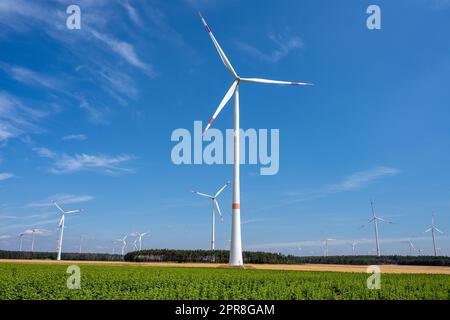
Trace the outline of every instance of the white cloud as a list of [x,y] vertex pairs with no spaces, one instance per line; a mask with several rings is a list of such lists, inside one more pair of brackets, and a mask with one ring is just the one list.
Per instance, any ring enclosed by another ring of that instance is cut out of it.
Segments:
[[74,140],[83,141],[87,139],[87,136],[84,134],[70,134],[61,138],[61,140],[65,141],[70,140]]
[[127,155],[112,156],[102,155],[77,154],[73,156],[64,155],[54,163],[51,172],[59,174],[60,173],[68,173],[89,170],[98,171],[104,173],[113,175],[132,172],[132,170],[121,166],[124,162],[131,161],[134,157]]
[[37,147],[32,149],[41,157],[49,158],[53,158],[57,156],[58,155],[54,152],[46,148],[42,147]]
[[10,179],[14,177],[14,174],[10,173],[0,173],[0,181],[6,180]]
[[83,195],[63,194],[57,194],[50,196],[42,200],[30,203],[24,206],[28,208],[31,207],[46,207],[53,206],[52,201],[56,201],[57,203],[61,205],[70,204],[82,203],[90,201],[94,199],[94,197],[89,195]]
[[36,122],[45,117],[45,113],[37,109],[27,107],[16,97],[4,91],[0,91],[0,142],[7,141],[8,139],[15,138],[29,131],[34,131],[38,130]]
[[154,71],[152,66],[143,62],[138,56],[135,51],[134,47],[130,44],[124,41],[118,40],[112,37],[94,30],[91,30],[91,34],[96,38],[101,41],[130,64],[140,69],[150,76],[154,76],[156,75]]
[[129,17],[136,25],[141,26],[142,26],[142,22],[139,15],[138,11],[133,6],[132,7],[128,1],[125,1],[120,4],[126,9],[126,10]]
[[11,238],[11,236],[7,235],[0,235],[0,241],[7,240]]
[[271,41],[275,44],[276,48],[268,53],[262,51],[251,45],[247,42],[239,41],[235,41],[237,46],[240,50],[261,60],[262,60],[274,63],[278,62],[294,50],[301,48],[304,46],[302,39],[298,36],[294,36],[286,37],[279,34],[277,35],[269,34],[268,36]]
[[332,185],[331,185],[326,188],[327,192],[332,193],[336,193],[355,190],[359,189],[365,186],[373,181],[383,177],[397,174],[401,171],[395,168],[381,166],[371,170],[357,172],[345,178],[342,182]]
[[[267,243],[250,245],[246,246],[246,249],[265,249],[286,248],[305,247],[324,246],[324,238],[319,240],[305,240],[293,242],[287,242]],[[357,242],[357,244],[371,244],[375,242],[375,239],[365,238],[360,239],[336,239],[329,242],[329,245],[337,246],[342,245],[348,245],[353,242]],[[381,243],[399,243],[411,241],[422,241],[429,240],[429,237],[400,237],[398,238],[387,238],[378,240]]]
[[373,169],[354,173],[346,177],[340,182],[334,184],[330,184],[323,187],[299,192],[289,192],[288,195],[298,197],[293,202],[305,201],[305,200],[321,198],[334,194],[351,191],[355,191],[365,187],[371,183],[386,176],[391,176],[400,173],[399,169],[384,166],[380,166]]
[[95,124],[106,124],[109,122],[108,121],[106,117],[105,112],[100,111],[98,108],[94,107],[88,102],[86,100],[82,100],[80,104],[80,108],[86,111],[88,115],[90,121]]
[[58,89],[60,81],[56,81],[56,80],[48,76],[29,69],[21,66],[12,65],[8,65],[1,62],[0,68],[7,72],[11,77],[17,81],[31,85],[46,87],[52,89]]
[[96,155],[84,154],[86,153],[71,155],[57,153],[45,148],[34,148],[38,155],[45,158],[49,158],[53,160],[50,171],[55,174],[61,174],[78,172],[83,171],[91,171],[111,175],[118,175],[135,172],[133,170],[122,166],[135,158],[133,155],[122,155],[112,156],[100,154]]

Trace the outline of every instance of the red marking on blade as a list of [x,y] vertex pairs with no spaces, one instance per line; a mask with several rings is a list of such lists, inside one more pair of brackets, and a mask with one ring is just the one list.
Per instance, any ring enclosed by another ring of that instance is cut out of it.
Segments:
[[292,85],[299,85],[299,82],[291,82]]
[[211,30],[208,25],[205,25],[206,28],[209,33],[211,33]]
[[211,123],[216,119],[213,118],[212,117],[208,124],[209,125],[213,124]]
[[232,209],[240,209],[240,204],[238,203],[233,203],[232,205]]

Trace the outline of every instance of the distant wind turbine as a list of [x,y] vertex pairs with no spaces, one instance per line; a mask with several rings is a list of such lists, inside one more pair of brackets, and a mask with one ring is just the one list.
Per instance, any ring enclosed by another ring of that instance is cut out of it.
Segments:
[[426,233],[431,231],[432,239],[433,242],[434,256],[437,256],[437,251],[435,237],[435,232],[437,232],[441,234],[443,234],[443,232],[439,229],[436,227],[435,222],[435,217],[433,213],[432,218],[432,222],[431,227],[424,231],[426,232]]
[[211,195],[194,191],[191,192],[194,194],[209,198],[212,202],[212,220],[211,241],[211,250],[215,250],[215,209],[217,209],[217,213],[218,213],[223,223],[223,218],[219,205],[217,201],[217,198],[229,184],[229,182],[226,183],[226,184],[217,191],[215,195]]
[[[35,238],[36,235],[46,235],[50,233],[50,231],[43,229],[34,228],[32,229],[28,229],[24,231],[24,232],[20,234],[23,238],[24,235],[31,235],[31,252],[34,252]],[[22,244],[21,242],[20,245],[20,249],[21,251]],[[21,239],[22,241],[22,238]]]
[[328,248],[328,244],[330,241],[334,241],[335,239],[328,238],[324,240],[324,246],[325,252],[324,250],[325,257],[328,257],[329,252]]
[[120,241],[122,245],[121,250],[122,257],[124,254],[127,243],[126,240],[128,236],[129,235],[125,235],[122,239],[118,239],[118,241]]
[[355,241],[351,243],[352,249],[352,255],[355,256],[356,254],[356,245],[359,243]]
[[19,251],[22,251],[23,237],[25,234],[23,233],[21,233],[18,235],[19,239]]
[[[142,241],[143,237],[149,234],[149,232],[140,233],[138,232],[134,232],[130,235],[136,237],[135,241],[133,242],[134,246],[135,249],[141,251],[142,249]],[[139,247],[138,245],[139,243]]]
[[410,255],[413,255],[414,251],[418,251],[417,250],[414,245],[411,239],[407,241],[404,241],[404,243],[407,243],[409,247],[410,253]]
[[370,203],[371,203],[372,217],[368,222],[368,224],[373,223],[374,225],[375,238],[376,246],[376,252],[377,256],[380,256],[381,255],[379,243],[378,223],[378,221],[390,224],[392,224],[392,222],[384,219],[375,215],[374,205],[372,199]]

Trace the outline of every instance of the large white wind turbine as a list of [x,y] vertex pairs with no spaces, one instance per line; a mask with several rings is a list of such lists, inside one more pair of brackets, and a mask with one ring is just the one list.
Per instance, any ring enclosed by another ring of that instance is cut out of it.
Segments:
[[223,218],[219,205],[217,201],[217,198],[229,184],[229,182],[227,182],[223,187],[219,189],[215,195],[210,195],[203,193],[198,192],[196,191],[192,191],[192,193],[205,197],[206,197],[212,200],[212,221],[211,242],[211,250],[215,250],[215,211],[217,207],[217,212],[219,215],[223,223]]
[[371,199],[371,203],[372,217],[368,222],[368,224],[373,223],[374,223],[375,240],[376,244],[376,250],[377,256],[380,256],[381,255],[379,243],[378,223],[378,221],[390,224],[392,224],[392,222],[384,219],[377,216],[376,215],[375,213],[373,201]]
[[216,48],[221,59],[225,66],[230,72],[234,79],[233,83],[220,103],[217,109],[208,123],[204,131],[204,135],[208,129],[221,111],[234,94],[235,99],[234,104],[234,164],[233,187],[232,216],[231,242],[230,257],[229,264],[233,266],[243,266],[241,234],[240,209],[240,172],[239,168],[240,162],[240,155],[239,151],[240,147],[240,131],[239,98],[239,92],[238,88],[240,83],[244,82],[270,84],[295,85],[310,86],[310,83],[285,81],[280,81],[255,78],[241,78],[234,69],[227,57],[214,36],[210,28],[203,17],[199,14],[201,19],[213,43]]
[[431,227],[426,230],[425,231],[425,232],[429,232],[431,231],[432,238],[433,244],[434,256],[437,256],[437,251],[435,237],[435,232],[437,232],[441,234],[443,234],[443,232],[436,227],[435,224],[435,218],[433,213],[432,218],[432,223]]
[[65,222],[65,218],[66,214],[72,214],[77,213],[83,211],[80,209],[68,211],[65,211],[58,205],[56,201],[52,201],[55,207],[60,211],[61,217],[59,222],[58,227],[60,231],[59,239],[57,243],[57,249],[58,253],[57,256],[57,260],[61,260],[61,255],[63,239],[64,228]]

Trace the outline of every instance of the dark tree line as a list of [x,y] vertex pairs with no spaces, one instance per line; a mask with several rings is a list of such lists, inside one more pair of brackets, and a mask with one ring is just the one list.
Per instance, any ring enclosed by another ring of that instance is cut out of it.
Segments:
[[[247,251],[243,253],[244,263],[251,264],[337,264],[360,265],[380,265],[384,264],[405,265],[440,266],[450,266],[450,257],[418,256],[383,256],[379,257],[375,256],[330,256],[326,257],[318,256],[305,257],[275,253]],[[212,251],[210,250],[182,250],[160,249],[154,249],[127,253],[124,257],[118,254],[94,253],[62,253],[62,260],[112,261],[147,262],[179,262],[208,263],[213,262],[227,264],[229,259],[229,251],[221,250]],[[0,250],[0,259],[39,259],[56,260],[56,252],[50,252],[4,251]]]
[[[244,263],[257,264],[338,264],[361,265],[391,264],[404,265],[444,266],[450,266],[450,257],[418,256],[383,256],[379,257],[375,256],[332,256],[324,257],[318,256],[304,257],[289,255],[284,255],[279,253],[257,252],[252,252],[248,251],[243,253]],[[124,257],[125,261],[136,262],[193,262],[202,263],[213,262],[227,264],[229,259],[229,251],[221,250],[212,251],[210,250],[182,250],[160,249],[154,249],[127,253]]]
[[[6,251],[0,250],[0,259],[31,259],[52,260],[56,260],[57,256],[56,252],[38,252],[16,251]],[[76,260],[99,261],[123,261],[123,257],[120,255],[115,255],[103,253],[62,253],[62,260]]]

